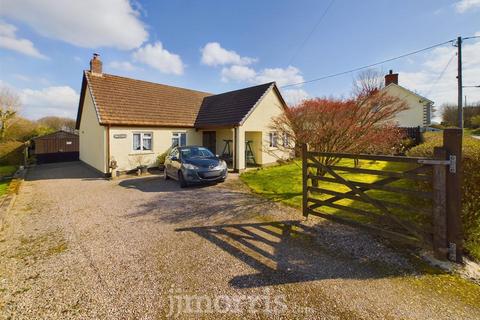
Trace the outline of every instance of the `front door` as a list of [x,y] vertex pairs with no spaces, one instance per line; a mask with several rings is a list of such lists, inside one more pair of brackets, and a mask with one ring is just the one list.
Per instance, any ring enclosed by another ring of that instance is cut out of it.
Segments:
[[212,153],[216,154],[216,132],[214,131],[204,131],[203,134],[203,146],[209,149]]

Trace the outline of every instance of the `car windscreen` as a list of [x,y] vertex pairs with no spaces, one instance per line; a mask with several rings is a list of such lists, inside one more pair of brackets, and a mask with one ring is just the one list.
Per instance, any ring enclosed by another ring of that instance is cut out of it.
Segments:
[[210,151],[206,148],[200,147],[192,147],[190,148],[184,148],[180,149],[181,157],[183,159],[204,158],[214,157],[215,155]]

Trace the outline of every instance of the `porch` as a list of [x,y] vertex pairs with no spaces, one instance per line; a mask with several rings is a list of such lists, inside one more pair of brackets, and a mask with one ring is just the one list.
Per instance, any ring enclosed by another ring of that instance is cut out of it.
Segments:
[[264,164],[262,144],[263,139],[263,135],[261,131],[245,131],[238,127],[229,127],[227,128],[212,128],[200,129],[202,145],[210,149],[215,154],[226,161],[229,168],[235,172],[239,172],[249,168],[258,167]]

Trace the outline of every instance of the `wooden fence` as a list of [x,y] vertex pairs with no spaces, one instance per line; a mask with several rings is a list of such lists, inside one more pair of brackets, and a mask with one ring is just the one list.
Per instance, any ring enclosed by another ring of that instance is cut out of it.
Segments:
[[421,127],[400,127],[401,132],[407,137],[413,140],[414,141],[414,145],[417,145],[421,143],[422,141]]
[[[436,258],[462,262],[461,205],[460,181],[461,169],[461,155],[462,133],[461,129],[446,129],[444,133],[444,143],[442,147],[435,147],[433,159],[425,158],[356,154],[332,153],[309,151],[306,145],[302,145],[303,181],[303,216],[311,214],[350,225],[367,228],[387,237],[398,239],[421,246],[433,248]],[[370,183],[345,177],[354,173],[371,179]],[[373,163],[385,165],[380,169],[371,167]],[[391,201],[400,197],[403,201]],[[389,169],[393,164],[397,169]]]

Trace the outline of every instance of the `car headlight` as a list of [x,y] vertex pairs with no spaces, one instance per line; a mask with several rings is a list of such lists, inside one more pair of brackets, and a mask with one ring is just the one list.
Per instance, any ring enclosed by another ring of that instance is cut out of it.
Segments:
[[197,170],[198,168],[198,167],[192,164],[186,163],[183,164],[184,168],[185,168],[189,170]]
[[226,169],[227,168],[227,164],[226,162],[222,160],[218,166],[218,167],[222,169]]

